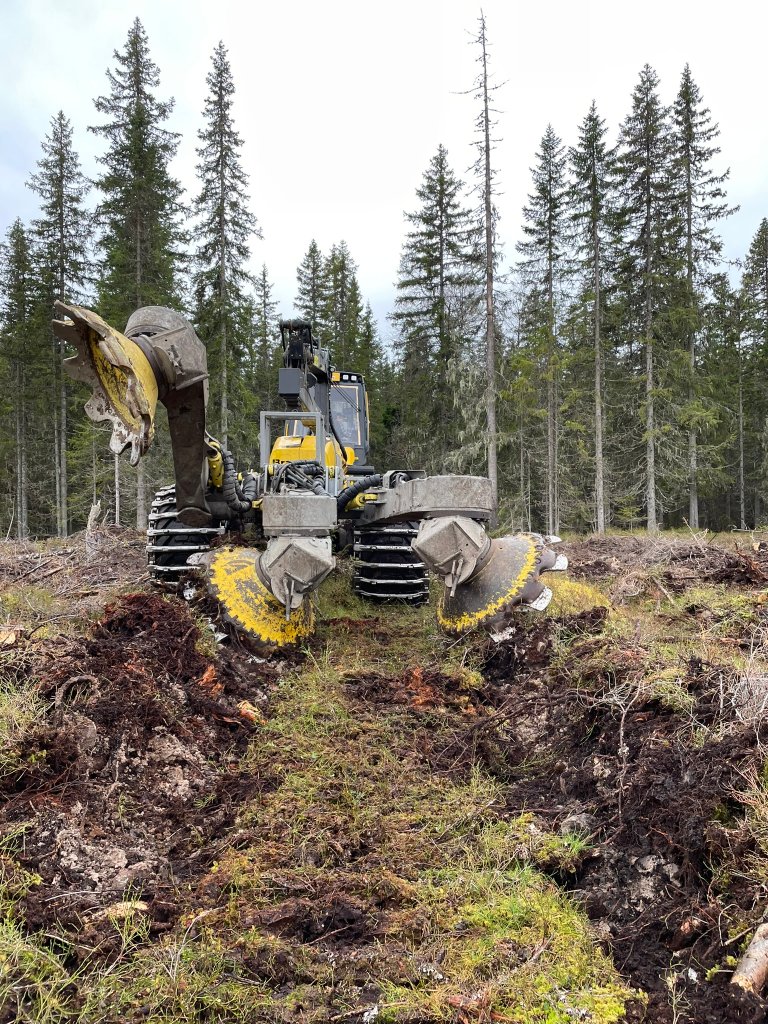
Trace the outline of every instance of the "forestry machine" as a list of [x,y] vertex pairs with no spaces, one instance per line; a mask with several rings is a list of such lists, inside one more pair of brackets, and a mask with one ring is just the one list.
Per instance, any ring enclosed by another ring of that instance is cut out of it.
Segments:
[[[317,344],[308,321],[294,319],[281,321],[283,356],[278,389],[286,409],[260,413],[258,469],[237,473],[233,456],[206,431],[207,373],[206,351],[187,319],[171,309],[151,306],[134,311],[122,334],[86,308],[58,302],[54,333],[77,350],[63,365],[70,375],[94,388],[85,410],[92,420],[112,422],[110,450],[117,455],[129,448],[131,464],[136,465],[152,443],[157,400],[167,409],[176,484],[157,493],[149,519],[147,552],[151,577],[160,582],[180,582],[193,569],[202,574],[228,622],[267,645],[295,644],[310,635],[315,624],[312,594],[335,567],[334,553],[352,546],[356,561],[354,588],[365,599],[419,603],[428,599],[427,568],[445,582],[437,613],[441,626],[456,635],[482,625],[497,639],[508,626],[512,608],[545,608],[552,594],[540,581],[540,573],[567,567],[540,535],[523,533],[491,540],[484,527],[494,512],[491,482],[484,477],[451,475],[428,476],[421,470],[395,469],[379,474],[368,463],[368,401],[362,375],[330,366],[328,351]],[[253,547],[227,543],[227,533],[253,536]]]

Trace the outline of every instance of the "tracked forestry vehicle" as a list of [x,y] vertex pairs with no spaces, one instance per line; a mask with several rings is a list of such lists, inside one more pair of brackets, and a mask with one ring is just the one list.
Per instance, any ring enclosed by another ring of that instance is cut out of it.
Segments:
[[[354,587],[362,597],[376,601],[422,602],[428,598],[427,569],[441,577],[444,585],[437,612],[441,627],[456,635],[481,626],[497,637],[507,628],[510,615],[519,607],[544,608],[552,595],[540,580],[541,573],[566,567],[540,535],[523,533],[491,540],[484,528],[495,512],[490,480],[477,476],[431,475],[404,467],[377,473],[369,463],[368,403],[364,380],[357,372],[331,367],[328,351],[317,344],[310,324],[302,319],[281,321],[283,359],[278,390],[286,408],[260,412],[258,466],[238,474],[233,456],[206,431],[207,369],[205,349],[186,318],[165,307],[145,307],[134,312],[122,334],[86,308],[57,302],[56,334],[74,347],[77,353],[64,361],[65,370],[94,389],[85,411],[95,421],[112,422],[111,452],[128,451],[135,466],[152,443],[157,401],[166,406],[176,481],[156,494],[150,515],[147,546],[150,575],[161,584],[178,583],[193,570],[202,574],[230,624],[263,642],[282,646],[303,640],[314,630],[312,594],[335,567],[335,553],[351,549],[355,559]],[[253,538],[253,547],[227,543],[229,533]]]

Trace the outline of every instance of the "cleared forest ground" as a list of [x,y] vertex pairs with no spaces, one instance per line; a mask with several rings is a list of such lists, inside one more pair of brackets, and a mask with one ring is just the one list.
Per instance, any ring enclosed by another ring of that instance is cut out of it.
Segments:
[[118,531],[102,533],[99,550],[87,557],[83,538],[39,545],[0,544],[0,796],[0,1019],[6,1021],[458,1022],[765,1021],[766,1003],[729,986],[730,973],[764,913],[768,875],[768,775],[763,724],[768,697],[768,554],[693,537],[652,541],[630,536],[567,543],[571,567],[546,615],[521,616],[514,636],[499,645],[477,639],[449,641],[434,629],[434,611],[373,607],[354,599],[344,568],[321,591],[319,632],[305,651],[277,655],[214,639],[210,606],[153,593],[145,580],[142,537]]

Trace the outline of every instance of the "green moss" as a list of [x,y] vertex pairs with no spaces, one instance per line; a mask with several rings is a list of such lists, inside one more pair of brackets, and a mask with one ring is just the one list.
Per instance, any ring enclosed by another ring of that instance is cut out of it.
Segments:
[[24,738],[32,727],[43,719],[45,707],[36,692],[32,682],[18,682],[14,679],[0,677],[0,777],[24,768],[26,762],[22,757],[20,745]]
[[553,573],[546,577],[547,586],[552,590],[553,598],[545,613],[550,617],[558,617],[588,611],[596,607],[610,607],[610,600],[604,593],[597,588],[583,582],[570,579],[566,575]]
[[[556,888],[530,867],[512,871],[474,872],[451,870],[435,874],[424,887],[423,899],[432,912],[434,928],[426,951],[414,950],[411,983],[387,985],[383,993],[382,1020],[394,1022],[417,1016],[426,1020],[449,1020],[456,1009],[523,1022],[545,1022],[568,1024],[578,1012],[589,1014],[588,1019],[605,1024],[621,1020],[629,992],[618,980],[608,959],[594,945],[586,921]],[[439,966],[433,968],[427,958],[430,951],[440,950]]]

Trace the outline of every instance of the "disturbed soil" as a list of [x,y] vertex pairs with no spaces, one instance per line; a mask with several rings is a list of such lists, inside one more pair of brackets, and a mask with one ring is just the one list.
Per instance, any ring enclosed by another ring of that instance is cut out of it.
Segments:
[[[679,716],[650,699],[621,704],[574,691],[567,673],[545,674],[548,623],[491,653],[485,668],[493,701],[501,708],[514,704],[514,717],[505,725],[502,750],[495,749],[494,758],[514,752],[520,763],[534,757],[546,766],[509,787],[511,806],[527,808],[560,827],[577,827],[596,841],[582,862],[564,874],[554,865],[555,876],[584,907],[623,975],[649,1000],[630,1007],[629,1021],[673,1022],[666,979],[673,968],[689,1021],[766,1021],[766,1002],[728,987],[726,974],[705,985],[707,970],[716,969],[734,949],[721,927],[725,904],[710,887],[713,863],[722,857],[734,834],[714,822],[722,808],[735,811],[734,795],[743,780],[743,772],[758,756],[755,728],[744,725],[694,750],[685,741]],[[587,612],[566,623],[568,629],[594,636],[601,618]],[[687,681],[706,711],[712,697],[694,664]],[[728,900],[740,899],[745,916],[753,911],[755,892],[749,886],[729,892]]]
[[[209,868],[245,794],[237,766],[278,669],[245,652],[224,651],[216,664],[199,652],[200,629],[182,602],[147,593],[133,593],[109,604],[86,638],[60,640],[55,649],[43,651],[37,666],[38,690],[51,708],[46,721],[31,729],[14,753],[17,766],[0,780],[6,832],[21,824],[25,832],[21,864],[41,877],[41,884],[22,902],[29,927],[75,926],[104,919],[97,911],[133,891],[147,904],[154,934],[170,928],[180,911],[177,886]],[[92,941],[98,928],[93,926],[81,938]]]
[[[741,869],[760,855],[759,838],[747,825],[747,780],[763,769],[759,716],[740,713],[722,667],[694,655],[678,667],[684,706],[673,706],[639,683],[643,637],[610,639],[608,608],[598,606],[573,614],[524,621],[500,645],[478,640],[474,653],[483,679],[471,692],[436,665],[407,664],[399,674],[376,670],[352,673],[343,682],[349,701],[374,716],[395,708],[420,723],[413,755],[435,776],[466,777],[479,765],[503,784],[508,817],[527,811],[543,829],[589,837],[572,861],[537,862],[588,914],[597,937],[638,996],[627,1009],[630,1022],[759,1022],[768,1020],[767,1002],[729,986],[729,964],[762,916],[764,889],[755,872]],[[305,656],[255,652],[233,640],[217,645],[205,621],[179,599],[141,590],[112,599],[85,633],[42,640],[19,628],[8,670],[34,679],[46,714],[16,742],[1,782],[0,832],[15,863],[40,878],[20,902],[28,931],[69,936],[72,962],[97,953],[107,960],[120,954],[114,908],[134,899],[148,921],[147,941],[155,940],[194,908],[199,917],[221,899],[208,873],[222,855],[254,839],[236,820],[245,803],[279,786],[279,779],[242,769],[247,747],[266,719],[278,681]],[[763,551],[624,538],[570,544],[571,576],[603,586],[616,606],[652,592],[662,602],[709,581],[753,596],[768,586],[768,557]],[[245,923],[305,948],[321,942],[337,964],[359,962],[383,933],[385,921],[409,901],[396,887],[371,900],[359,888],[359,866],[376,846],[373,838],[353,848],[338,839],[333,887],[320,893],[293,893],[276,908],[260,909]],[[381,617],[328,619],[316,645],[332,642],[333,630],[348,629],[374,648],[388,639]],[[56,573],[57,559],[74,562],[71,549],[62,554],[3,556],[4,585],[11,586],[29,568]],[[277,985],[296,985],[295,964],[277,959],[268,965]],[[469,1003],[456,1007],[456,1021],[492,1020]],[[728,638],[736,646],[754,644],[754,628]],[[708,612],[692,603],[688,613],[693,619]],[[452,727],[430,728],[435,715]],[[259,977],[265,965],[243,963]]]

